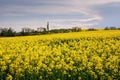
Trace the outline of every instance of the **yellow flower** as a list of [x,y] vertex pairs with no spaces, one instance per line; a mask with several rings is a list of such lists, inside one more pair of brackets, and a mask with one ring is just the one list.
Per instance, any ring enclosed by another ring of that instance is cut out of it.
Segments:
[[11,75],[7,74],[6,80],[12,80],[13,78]]

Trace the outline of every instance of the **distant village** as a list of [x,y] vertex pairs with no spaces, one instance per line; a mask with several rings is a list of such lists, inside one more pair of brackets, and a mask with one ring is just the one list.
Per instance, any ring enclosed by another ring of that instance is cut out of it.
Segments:
[[[35,35],[51,34],[54,33],[64,33],[73,32],[77,32],[84,31],[79,27],[74,27],[66,29],[54,29],[50,30],[49,22],[47,22],[47,24],[46,28],[42,27],[40,27],[35,30],[36,29],[26,28],[22,28],[20,32],[17,32],[15,31],[11,28],[0,28],[0,37],[6,37],[19,36]],[[112,27],[105,27],[104,30],[120,30],[120,28]],[[85,30],[90,31],[94,31],[99,30],[94,28],[90,28]]]
[[[42,27],[37,28],[36,30],[29,28],[22,28],[22,31],[25,32],[35,32],[33,31],[38,32],[45,32],[58,30],[71,30],[69,29],[54,29],[50,30],[49,22],[47,22],[47,24],[46,28]],[[74,29],[78,30],[82,28],[76,27],[72,27],[72,31]]]

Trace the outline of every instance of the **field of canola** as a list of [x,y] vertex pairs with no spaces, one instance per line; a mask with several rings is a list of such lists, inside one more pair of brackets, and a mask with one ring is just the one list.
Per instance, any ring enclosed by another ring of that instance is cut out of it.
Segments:
[[87,31],[71,33],[65,33],[44,35],[36,36],[18,37],[0,38],[0,80],[120,80],[120,31],[117,30],[113,31],[115,30],[111,31]]

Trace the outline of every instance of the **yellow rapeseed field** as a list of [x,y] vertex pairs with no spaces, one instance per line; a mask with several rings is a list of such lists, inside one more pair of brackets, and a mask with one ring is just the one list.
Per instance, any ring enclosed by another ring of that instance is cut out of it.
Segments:
[[101,30],[97,31],[86,31],[70,33],[50,34],[46,35],[32,36],[13,37],[5,38],[0,38],[0,80],[120,80],[120,31],[118,30],[109,30],[107,31]]

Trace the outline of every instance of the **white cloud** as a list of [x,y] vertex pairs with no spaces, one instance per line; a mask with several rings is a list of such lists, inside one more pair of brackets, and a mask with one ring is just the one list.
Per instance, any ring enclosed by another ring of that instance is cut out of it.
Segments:
[[[27,1],[29,5],[23,5],[25,4],[21,5],[22,4],[18,5],[12,5],[14,4],[10,5],[11,4],[7,5],[4,5],[0,7],[0,15],[1,13],[0,18],[1,16],[7,18],[5,17],[11,16],[11,17],[15,16],[19,16],[34,15],[59,15],[76,14],[80,14],[80,17],[82,13],[83,15],[87,17],[83,18],[78,18],[80,19],[76,18],[75,20],[75,18],[65,19],[64,16],[62,20],[61,18],[59,19],[49,19],[49,21],[54,22],[53,27],[55,24],[58,25],[63,26],[61,25],[67,26],[68,25],[68,26],[80,25],[82,26],[83,24],[87,26],[88,24],[89,26],[98,24],[102,19],[104,19],[99,13],[99,11],[95,10],[94,10],[90,7],[94,7],[96,5],[106,4],[116,2],[120,2],[120,0],[42,0],[44,1],[38,0],[26,0],[26,3]],[[15,24],[17,25],[22,24],[24,25],[29,24],[31,26],[35,26],[39,25],[39,21],[40,22],[37,18],[36,20],[22,21],[17,22],[13,20],[13,23],[12,21],[8,22],[7,23],[8,24]],[[63,23],[68,21],[69,21],[73,22],[68,24],[67,25],[65,24]],[[4,24],[4,20],[3,22],[0,23],[6,25],[6,23],[6,21]],[[44,25],[46,22],[44,19],[43,21]],[[22,3],[23,0],[21,0]],[[33,5],[30,5],[32,4],[33,2]],[[42,20],[41,23],[42,25]],[[38,25],[33,25],[36,24]],[[30,2],[31,4],[29,4]],[[41,5],[42,4],[44,5]]]

